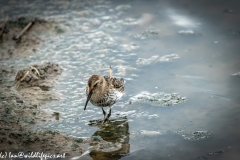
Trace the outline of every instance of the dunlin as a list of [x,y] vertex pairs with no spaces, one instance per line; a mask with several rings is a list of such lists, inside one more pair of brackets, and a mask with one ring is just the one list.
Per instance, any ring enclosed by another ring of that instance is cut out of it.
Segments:
[[[121,77],[121,79],[119,79],[112,77],[112,69],[110,65],[110,71],[109,69],[110,75],[111,76],[92,75],[88,80],[86,87],[86,92],[87,98],[84,109],[85,110],[87,106],[89,100],[94,105],[102,108],[102,111],[104,115],[104,121],[102,122],[106,122],[109,118],[111,115],[111,109],[114,104],[122,97],[124,90],[124,81]],[[103,108],[106,107],[110,107],[108,115],[106,117],[106,113]]]

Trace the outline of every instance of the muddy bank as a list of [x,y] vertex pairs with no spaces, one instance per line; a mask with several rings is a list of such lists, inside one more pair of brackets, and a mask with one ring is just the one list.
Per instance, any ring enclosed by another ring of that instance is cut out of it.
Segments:
[[35,106],[39,105],[45,101],[51,100],[55,100],[59,99],[58,95],[50,90],[54,85],[56,81],[57,76],[61,74],[63,70],[62,69],[58,64],[48,62],[41,65],[36,64],[26,68],[24,68],[18,71],[15,78],[15,87],[18,92],[24,100],[24,102]]
[[[53,154],[60,153],[66,153],[66,156],[69,156],[82,154],[83,150],[80,146],[82,143],[86,143],[87,139],[77,139],[73,137],[69,137],[60,133],[57,131],[37,131],[31,130],[32,126],[37,123],[45,123],[50,122],[56,120],[57,113],[47,112],[41,109],[41,105],[55,99],[49,99],[49,97],[56,97],[55,93],[45,90],[41,89],[41,84],[45,84],[47,86],[54,85],[51,83],[47,83],[54,81],[49,79],[51,74],[45,74],[48,72],[40,72],[42,73],[38,78],[33,76],[29,74],[23,79],[18,79],[22,74],[27,72],[28,68],[23,69],[17,72],[10,68],[4,68],[2,67],[0,71],[0,96],[1,100],[0,107],[0,141],[1,145],[0,148],[0,152],[16,152],[16,153],[20,151],[27,152],[33,151],[38,152],[48,152]],[[46,63],[42,65],[34,65],[35,68],[40,71],[41,68],[54,68],[55,64],[50,63]],[[15,82],[13,80],[13,76],[14,78],[16,74]],[[56,72],[61,70],[59,68]]]
[[[54,36],[65,32],[67,30],[62,25],[56,22],[48,20],[41,19],[34,17],[20,17],[15,19],[11,19],[11,17],[6,17],[6,20],[0,22],[0,59],[6,59],[14,57],[20,57],[30,55],[35,53],[38,49],[38,48],[44,40],[45,39],[42,39],[40,35],[43,34],[48,34]],[[30,25],[28,29],[21,35],[21,32],[29,25]]]

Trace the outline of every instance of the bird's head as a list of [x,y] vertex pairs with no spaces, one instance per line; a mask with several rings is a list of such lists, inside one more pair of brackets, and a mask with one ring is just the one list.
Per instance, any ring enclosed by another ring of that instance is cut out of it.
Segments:
[[87,106],[89,100],[91,99],[92,95],[99,94],[99,95],[103,92],[105,84],[105,82],[104,77],[103,77],[99,75],[92,75],[88,80],[86,90],[87,98],[84,109],[85,110]]

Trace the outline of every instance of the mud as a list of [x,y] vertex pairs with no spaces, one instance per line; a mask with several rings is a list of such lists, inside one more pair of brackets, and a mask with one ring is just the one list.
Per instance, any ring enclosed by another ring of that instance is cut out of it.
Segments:
[[56,76],[61,74],[63,70],[60,68],[58,64],[48,62],[41,65],[33,65],[27,68],[22,69],[18,71],[16,76],[15,78],[15,82],[19,84],[18,85],[17,89],[29,87],[38,86],[43,89],[44,87],[45,89],[43,90],[46,90],[54,86],[53,78],[54,80]]
[[[20,17],[16,19],[11,19],[10,17],[3,29],[3,25],[5,21],[1,22],[0,23],[0,30],[3,34],[0,38],[0,60],[3,59],[8,59],[14,57],[20,57],[30,55],[35,53],[42,42],[44,42],[44,39],[40,38],[42,33],[46,34],[55,35],[63,32],[66,30],[61,25],[53,21],[48,21],[41,19],[40,19],[33,17]],[[18,40],[14,40],[14,38],[31,22],[33,22],[33,24]]]
[[[20,151],[27,153],[28,152],[46,152],[54,154],[58,153],[61,154],[65,153],[65,156],[70,156],[82,154],[84,148],[79,146],[92,140],[90,138],[82,139],[78,139],[62,134],[57,131],[38,131],[30,129],[37,123],[44,123],[56,120],[56,114],[52,113],[49,111],[47,112],[41,109],[41,104],[49,102],[49,97],[54,97],[56,93],[52,93],[49,91],[43,91],[40,86],[43,82],[47,86],[52,86],[53,84],[51,80],[53,73],[44,72],[36,79],[33,78],[29,73],[28,77],[33,80],[27,81],[24,79],[18,84],[21,88],[17,90],[13,78],[16,75],[16,81],[20,78],[22,73],[28,70],[28,68],[23,69],[18,71],[17,74],[15,72],[12,67],[8,68],[1,66],[0,75],[0,97],[1,101],[0,106],[0,141],[1,145],[0,148],[0,152],[8,152],[17,153]],[[40,70],[43,68],[53,68],[57,66],[51,63],[46,63],[42,65],[34,65],[35,68]],[[58,73],[63,70],[60,69],[56,71],[53,70],[54,73],[58,71]]]

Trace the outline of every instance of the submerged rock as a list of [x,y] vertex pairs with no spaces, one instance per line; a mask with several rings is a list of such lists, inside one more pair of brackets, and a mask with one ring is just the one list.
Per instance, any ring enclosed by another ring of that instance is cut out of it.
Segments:
[[181,97],[179,94],[175,93],[171,93],[169,94],[161,92],[155,93],[150,93],[146,91],[144,91],[140,93],[139,94],[134,96],[130,98],[129,103],[129,104],[136,103],[142,103],[149,104],[153,106],[171,106],[175,104],[179,104],[184,102],[186,101],[186,97]]
[[210,132],[206,131],[194,131],[196,132],[192,132],[189,136],[185,136],[184,139],[189,140],[195,141],[198,140],[205,139],[210,138],[208,137],[212,134]]
[[78,143],[82,143],[83,141],[83,139],[81,138],[75,138],[74,141]]
[[149,37],[153,37],[158,35],[159,34],[159,30],[152,28],[150,28],[146,30],[142,33],[140,34],[136,34],[135,33],[134,38],[141,39],[141,40],[145,39]]
[[95,141],[102,141],[104,139],[100,136],[92,136],[92,140]]
[[183,130],[178,130],[173,132],[176,132],[174,133],[181,134],[182,136],[185,140],[194,141],[206,139],[208,139],[211,134],[211,132],[207,131],[198,131],[190,132],[190,133]]

